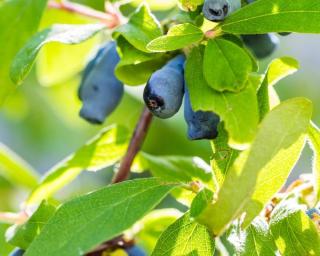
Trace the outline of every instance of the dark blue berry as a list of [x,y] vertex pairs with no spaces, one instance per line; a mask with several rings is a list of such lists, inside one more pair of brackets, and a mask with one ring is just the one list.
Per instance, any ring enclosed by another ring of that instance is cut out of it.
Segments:
[[129,256],[146,256],[146,254],[141,248],[137,246],[132,246],[134,247],[127,248],[126,251],[128,255]]
[[212,112],[208,111],[193,111],[191,104],[188,90],[186,90],[185,95],[184,111],[184,115],[186,122],[188,126],[188,138],[191,140],[196,140],[207,139],[212,140],[216,138],[218,134],[218,125],[220,121],[219,116]]
[[83,103],[80,113],[80,116],[91,123],[96,124],[101,124],[105,121],[106,117],[114,111],[119,104],[124,93],[124,85],[114,76],[114,70],[120,59],[120,58],[116,50],[116,42],[109,42],[101,49],[99,51],[94,59],[90,62],[85,70],[79,91],[79,97]]
[[205,18],[211,21],[221,21],[223,20],[229,15],[235,11],[241,8],[241,0],[205,0],[203,7],[203,13]]
[[22,256],[23,255],[25,251],[21,249],[17,248],[15,250],[11,252],[9,256]]
[[163,68],[157,71],[152,75],[147,84],[144,91],[144,100],[149,110],[156,116],[163,119],[172,117],[174,115],[178,112],[182,104],[183,97],[184,91],[184,65],[185,59],[184,55],[178,55],[173,59],[166,64]]
[[279,39],[273,34],[258,34],[256,35],[242,35],[242,38],[244,43],[253,53],[257,58],[262,59],[267,57],[271,55],[276,49],[279,43]]
[[313,209],[308,209],[306,212],[307,215],[312,219],[318,218],[319,220],[320,216],[320,210],[315,208],[311,208]]

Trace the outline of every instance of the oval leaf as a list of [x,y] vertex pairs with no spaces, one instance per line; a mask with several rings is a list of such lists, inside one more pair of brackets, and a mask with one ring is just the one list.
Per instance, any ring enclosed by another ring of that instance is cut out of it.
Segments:
[[98,244],[111,239],[119,235],[131,226],[159,203],[176,185],[165,183],[158,179],[152,178],[129,181],[109,186],[86,195],[74,199],[61,206],[53,217],[47,222],[39,236],[35,239],[26,252],[24,256],[37,256],[41,255],[52,256],[75,256],[82,255],[94,248]]
[[190,218],[190,214],[187,213],[167,228],[167,230],[161,235],[153,252],[151,255],[154,256],[165,256],[169,255],[172,256],[191,255],[204,256],[213,255],[215,247],[214,240],[207,229]]
[[14,60],[12,64],[11,69],[10,75],[12,80],[17,84],[21,84],[24,80],[30,71],[40,50],[45,44],[53,42],[57,42],[65,44],[78,44],[90,38],[98,32],[106,27],[102,24],[76,25],[69,25],[57,24],[37,34],[19,51]]
[[320,17],[320,1],[308,0],[260,0],[242,8],[227,18],[219,27],[225,32],[237,34],[261,34],[271,32],[289,32],[312,33],[320,33],[320,25],[319,21]]
[[120,34],[131,44],[136,48],[141,51],[146,52],[151,52],[147,48],[147,44],[154,39],[162,35],[160,24],[156,18],[151,12],[149,8],[146,4],[142,4],[130,18],[127,24],[123,25],[116,29],[116,33]]
[[156,38],[147,45],[147,49],[153,52],[162,52],[178,50],[190,45],[191,44],[199,42],[203,39],[203,33],[201,29],[189,23],[184,23],[171,27],[167,34],[167,35]]
[[252,62],[250,57],[246,51],[236,44],[228,40],[222,39],[214,39],[209,41],[205,49],[203,69],[204,71],[204,76],[209,85],[214,89],[220,92],[226,91],[237,92],[241,91],[247,84],[249,74],[252,70]]

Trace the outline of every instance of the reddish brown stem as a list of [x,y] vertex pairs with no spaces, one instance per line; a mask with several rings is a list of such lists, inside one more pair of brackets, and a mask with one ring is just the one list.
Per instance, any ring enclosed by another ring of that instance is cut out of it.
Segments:
[[113,180],[113,183],[117,183],[121,182],[125,180],[129,177],[131,167],[134,160],[134,159],[140,150],[143,143],[147,134],[147,132],[149,128],[153,117],[149,110],[146,108],[144,108],[139,121],[134,132],[126,154],[123,159],[121,163],[118,171],[115,176]]
[[77,13],[84,16],[92,18],[97,19],[106,24],[107,27],[111,29],[116,27],[116,26],[120,25],[121,19],[120,14],[116,12],[108,13],[101,12],[80,4],[70,2],[66,0],[59,2],[53,1],[55,0],[50,0],[48,4],[49,9],[50,8],[64,10],[68,12],[72,12]]

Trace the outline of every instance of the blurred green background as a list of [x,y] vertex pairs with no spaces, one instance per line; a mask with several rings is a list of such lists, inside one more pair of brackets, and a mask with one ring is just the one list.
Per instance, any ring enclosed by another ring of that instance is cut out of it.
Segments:
[[[96,37],[80,45],[72,46],[67,46],[55,43],[45,46],[38,58],[37,63],[27,81],[14,92],[1,110],[0,117],[0,141],[6,145],[27,161],[40,173],[44,173],[51,167],[73,152],[99,131],[103,126],[93,126],[80,119],[78,115],[80,103],[77,97],[77,90],[82,68],[101,42],[111,35],[104,34]],[[286,37],[281,37],[281,44],[277,51],[268,59],[261,62],[260,72],[264,71],[267,65],[272,58],[288,55],[297,58],[301,64],[301,71],[281,82],[276,87],[281,99],[285,99],[297,96],[304,96],[314,101],[314,121],[320,126],[320,96],[319,89],[320,73],[318,69],[320,62],[320,55],[317,50],[320,43],[320,36],[312,35],[300,35],[294,34]],[[161,120],[155,119],[143,149],[151,153],[161,155],[186,155],[199,156],[209,161],[211,153],[209,142],[189,142],[186,137],[186,125],[183,120],[182,112],[170,120]],[[133,128],[143,106],[141,94],[144,86],[139,87],[127,87],[126,95],[117,111],[107,121],[104,126],[114,123],[118,123]],[[75,14],[54,10],[47,10],[43,19],[40,30],[54,23],[89,23],[93,21]],[[79,193],[107,183],[108,177],[105,171],[97,174],[85,173],[74,183],[72,193]],[[160,1],[153,0],[151,4],[157,16],[161,18],[170,13],[175,13],[172,7],[176,5],[174,0]],[[292,179],[302,173],[311,172],[311,152],[307,147],[291,178]],[[0,204],[4,209],[0,210],[16,210],[26,195],[21,190],[8,205]],[[103,10],[103,0],[77,0],[98,9]],[[66,198],[71,190],[65,190],[60,193],[60,198]],[[122,9],[128,13],[134,7],[129,5]],[[11,186],[1,179],[4,188]]]

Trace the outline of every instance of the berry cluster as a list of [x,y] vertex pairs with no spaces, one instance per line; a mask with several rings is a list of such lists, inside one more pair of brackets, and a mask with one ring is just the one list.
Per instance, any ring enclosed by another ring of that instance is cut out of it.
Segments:
[[[184,70],[185,56],[182,54],[178,54],[152,75],[146,85],[143,97],[146,105],[153,115],[163,119],[169,118],[175,115],[180,109],[184,99],[184,115],[188,128],[188,136],[190,140],[213,139],[217,137],[217,129],[220,119],[215,113],[206,111],[193,111],[184,76]],[[84,72],[83,77],[79,91],[79,96],[83,103],[83,106],[80,112],[81,117],[94,124],[102,124],[108,115],[114,111],[120,102],[124,92],[124,88],[123,83],[116,78],[114,71],[120,60],[116,47],[116,42],[109,42],[99,50],[97,54],[88,64]],[[211,21],[218,22],[222,21],[232,13],[241,8],[241,0],[205,0],[202,10],[204,17]],[[273,34],[261,34],[257,35],[242,35],[241,37],[244,43],[254,54],[258,58],[264,58],[270,55],[275,49],[278,43],[278,38]],[[251,3],[255,0],[247,0],[246,5]]]

